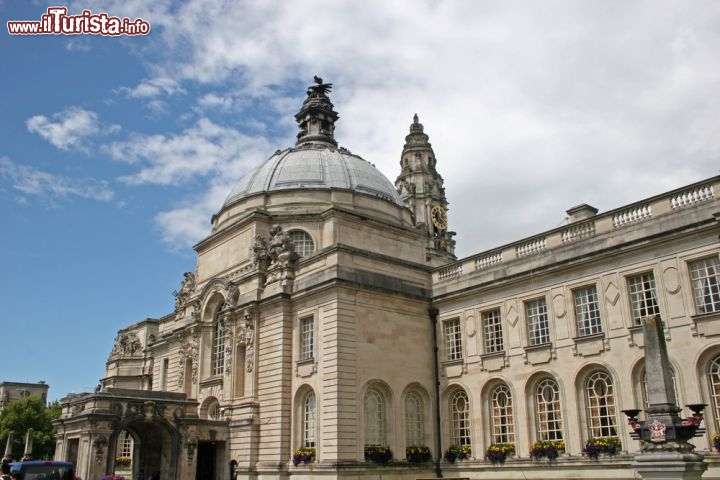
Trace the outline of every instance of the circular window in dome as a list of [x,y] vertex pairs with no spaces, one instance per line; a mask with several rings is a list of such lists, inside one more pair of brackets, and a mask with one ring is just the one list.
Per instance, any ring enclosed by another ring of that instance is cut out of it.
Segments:
[[314,243],[310,235],[303,231],[299,230],[289,231],[288,235],[290,239],[294,244],[296,253],[301,257],[305,257],[308,256],[314,252]]

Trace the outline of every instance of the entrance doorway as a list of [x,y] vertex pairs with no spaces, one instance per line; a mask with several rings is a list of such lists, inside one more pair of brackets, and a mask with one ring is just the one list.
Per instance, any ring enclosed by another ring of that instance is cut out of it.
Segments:
[[220,466],[224,465],[224,442],[202,441],[198,443],[197,458],[196,480],[222,480],[222,470]]

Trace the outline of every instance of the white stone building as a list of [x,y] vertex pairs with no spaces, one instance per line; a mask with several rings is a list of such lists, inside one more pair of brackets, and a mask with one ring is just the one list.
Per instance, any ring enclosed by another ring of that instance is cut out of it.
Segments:
[[[333,136],[337,115],[328,97],[330,84],[315,83],[296,117],[299,127],[297,145],[277,152],[238,182],[212,220],[212,233],[196,245],[197,263],[177,291],[175,311],[159,319],[147,319],[119,330],[99,391],[63,398],[63,415],[57,423],[57,458],[76,461],[80,477],[90,480],[123,467],[137,478],[157,471],[161,479],[401,478],[458,477],[483,478],[636,478],[630,464],[638,443],[630,438],[622,410],[644,406],[642,317],[658,315],[663,319],[679,400],[684,403],[707,403],[707,434],[695,440],[698,450],[710,450],[710,435],[720,431],[720,203],[717,198],[720,176],[601,214],[586,204],[568,210],[568,225],[457,261],[443,183],[429,139],[415,115],[400,158],[400,172],[394,185],[370,163],[336,144]],[[582,453],[588,439],[613,437],[623,444],[616,455],[590,459]],[[530,459],[530,445],[541,440],[565,442],[558,458],[551,462]],[[484,458],[491,444],[514,444],[515,454],[499,467]],[[385,465],[365,460],[366,447],[389,447],[395,459]],[[440,458],[451,444],[469,447],[470,459],[454,463]],[[406,462],[407,447],[429,447],[432,462]],[[293,454],[300,448],[313,449],[311,462],[294,465]],[[705,478],[720,478],[713,453]],[[121,467],[116,459],[130,456],[132,464]]]

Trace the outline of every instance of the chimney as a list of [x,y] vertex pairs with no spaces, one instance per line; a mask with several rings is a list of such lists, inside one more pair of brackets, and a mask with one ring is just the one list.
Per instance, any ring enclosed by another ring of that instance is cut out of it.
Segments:
[[592,217],[596,215],[599,210],[587,204],[581,204],[571,208],[566,211],[568,217],[568,221],[570,224],[585,220]]

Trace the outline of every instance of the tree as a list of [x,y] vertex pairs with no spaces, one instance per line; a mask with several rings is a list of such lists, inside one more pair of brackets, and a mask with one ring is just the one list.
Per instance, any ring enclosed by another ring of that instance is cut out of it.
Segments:
[[50,459],[54,456],[55,444],[55,439],[52,421],[60,417],[61,408],[57,400],[46,407],[41,399],[37,397],[28,397],[10,403],[0,413],[0,449],[4,452],[9,432],[14,432],[12,447],[12,457],[18,459],[24,454],[26,433],[29,428],[33,428],[33,447],[32,456],[36,459]]

